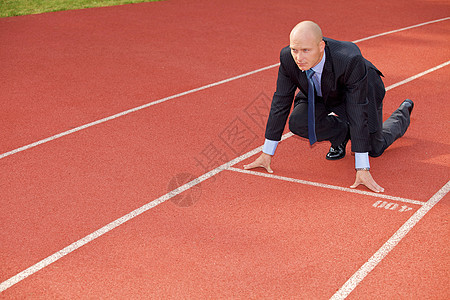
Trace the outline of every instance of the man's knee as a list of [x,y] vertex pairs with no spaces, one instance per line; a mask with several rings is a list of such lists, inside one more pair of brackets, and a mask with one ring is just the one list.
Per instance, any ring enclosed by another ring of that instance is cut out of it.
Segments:
[[379,149],[375,151],[370,151],[369,154],[370,157],[378,157],[382,155],[384,151],[384,149],[381,150]]
[[308,126],[307,122],[304,121],[303,118],[293,117],[291,116],[289,119],[289,130],[293,133],[299,136],[306,138],[308,138]]

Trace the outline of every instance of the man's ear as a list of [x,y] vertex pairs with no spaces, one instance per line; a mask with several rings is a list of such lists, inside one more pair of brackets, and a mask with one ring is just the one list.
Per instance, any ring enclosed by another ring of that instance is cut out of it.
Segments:
[[323,53],[325,46],[325,42],[322,40],[319,45],[321,53],[322,51]]

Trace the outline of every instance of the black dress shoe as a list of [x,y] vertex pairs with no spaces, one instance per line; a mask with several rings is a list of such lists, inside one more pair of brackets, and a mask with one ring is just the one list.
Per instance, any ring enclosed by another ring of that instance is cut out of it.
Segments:
[[399,108],[405,107],[408,109],[410,116],[413,109],[414,105],[414,104],[412,100],[408,99],[407,99],[403,101]]
[[332,146],[331,146],[329,151],[326,156],[326,159],[329,160],[338,160],[344,158],[346,153],[346,146],[350,138],[350,134],[348,133],[343,143],[335,148]]

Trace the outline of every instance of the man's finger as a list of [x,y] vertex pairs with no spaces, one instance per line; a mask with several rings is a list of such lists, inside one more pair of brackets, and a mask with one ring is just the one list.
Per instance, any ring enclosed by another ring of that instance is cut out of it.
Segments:
[[357,180],[359,179],[356,179],[353,185],[350,186],[350,188],[354,188],[352,189],[357,188],[361,183]]
[[262,166],[256,163],[250,163],[252,164],[244,165],[244,169],[251,169]]
[[260,163],[254,162],[253,163],[246,165],[243,166],[245,170],[251,169],[259,167],[261,167],[265,169],[266,169],[267,172],[272,173],[273,173],[273,171],[270,166],[271,165],[267,166],[266,166]]
[[377,188],[374,186],[370,184],[365,184],[365,186],[374,192],[378,192],[377,193],[379,192],[378,188]]
[[377,184],[373,181],[374,182],[363,183],[365,186],[374,192],[380,193],[378,192],[384,192],[384,189]]
[[364,183],[366,187],[367,187],[371,190],[378,193],[378,192],[382,192],[383,189],[373,180],[369,180],[369,181]]
[[256,160],[256,161],[253,162],[247,165],[244,165],[244,169],[251,169],[259,167],[263,167],[266,168],[265,166]]
[[376,190],[374,191],[379,192],[384,192],[384,189],[382,187],[375,183],[374,186]]

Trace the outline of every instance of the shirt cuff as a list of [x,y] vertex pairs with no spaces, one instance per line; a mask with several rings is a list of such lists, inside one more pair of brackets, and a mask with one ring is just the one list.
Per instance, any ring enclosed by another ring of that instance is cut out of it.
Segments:
[[357,151],[355,154],[355,168],[370,168],[368,152],[358,153]]
[[265,139],[265,141],[262,152],[266,154],[272,155],[273,156],[278,145],[279,141],[276,141]]

